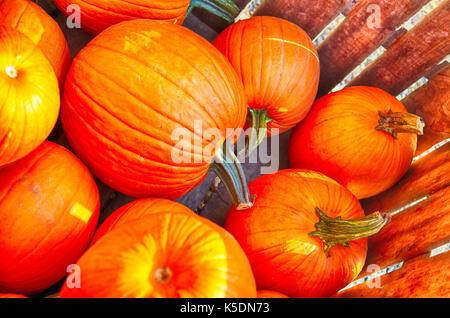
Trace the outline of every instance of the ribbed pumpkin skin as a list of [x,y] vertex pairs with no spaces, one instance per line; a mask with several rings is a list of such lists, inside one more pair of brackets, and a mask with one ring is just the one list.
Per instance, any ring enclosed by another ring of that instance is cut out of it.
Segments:
[[[246,105],[242,84],[229,63],[210,43],[187,29],[173,24],[149,20],[136,20],[119,23],[104,31],[86,46],[74,60],[67,77],[61,112],[63,128],[73,149],[102,181],[117,190],[133,197],[157,197],[173,199],[182,196],[199,183],[206,176],[212,156],[210,144],[219,147],[223,141],[205,135],[203,139],[194,134],[195,121],[201,121],[203,132],[211,128],[217,129],[224,137],[228,135],[227,128],[243,128],[246,116]],[[190,162],[176,163],[171,155],[181,141],[172,134],[182,127],[190,139],[186,144],[192,149],[183,148]]]
[[57,79],[50,63],[40,49],[24,34],[5,25],[0,25],[0,105],[3,105],[0,109],[0,167],[7,165],[27,155],[39,146],[48,136],[52,130],[59,114],[60,98]]
[[123,206],[110,215],[106,219],[97,230],[91,242],[91,246],[93,244],[106,233],[110,231],[118,226],[131,220],[138,219],[146,215],[163,212],[172,212],[170,213],[181,212],[190,214],[194,212],[182,204],[166,199],[148,198],[150,199],[144,199],[136,200]]
[[81,19],[81,27],[85,30],[95,35],[113,25],[124,21],[142,18],[143,19],[161,20],[181,25],[183,22],[190,3],[190,0],[135,0],[131,1],[121,0],[53,0],[60,11],[67,15],[73,14],[73,9],[69,10],[67,9],[69,5],[77,5],[80,7]]
[[5,24],[23,33],[34,43],[39,47],[46,56],[52,65],[58,80],[61,91],[64,85],[65,76],[70,65],[70,54],[67,43],[63,33],[57,23],[43,9],[33,2],[26,0],[0,0],[0,23]]
[[[80,279],[81,288],[69,288],[66,282],[59,295],[63,298],[96,297],[139,298],[143,297],[152,298],[189,298],[256,297],[256,288],[254,278],[246,256],[234,238],[222,228],[208,220],[191,213],[179,212],[161,212],[143,216],[121,224],[107,233],[88,249],[78,262],[82,272]],[[173,275],[170,280],[165,283],[158,282],[155,275],[160,268],[169,268]]]
[[259,290],[257,293],[257,298],[289,298],[289,297],[281,293],[275,291],[265,290]]
[[350,242],[350,248],[338,245],[330,248],[331,258],[324,251],[324,244],[319,238],[308,235],[316,230],[315,225],[319,220],[316,210],[317,206],[330,217],[340,216],[344,219],[351,219],[363,217],[364,213],[357,199],[345,188],[322,174],[307,170],[288,169],[258,178],[249,185],[251,193],[257,197],[252,208],[244,211],[237,211],[232,208],[228,214],[225,227],[239,242],[249,259],[255,276],[258,290],[271,290],[280,292],[290,297],[324,297],[331,296],[351,282],[359,273],[364,264],[367,250],[367,238]]
[[410,133],[399,133],[397,139],[385,132],[376,130],[379,118],[378,111],[386,113],[390,110],[394,112],[407,112],[403,104],[394,97],[378,88],[370,87],[350,87],[323,97],[316,101],[308,117],[293,130],[289,147],[289,160],[292,168],[303,168],[310,169],[324,173],[346,187],[360,199],[373,196],[391,187],[405,174],[411,163],[416,149],[417,135]]
[[254,17],[233,24],[220,34],[213,43],[229,60],[242,79],[246,92],[249,107],[256,109],[268,109],[268,115],[273,121],[268,124],[268,128],[279,128],[281,133],[293,127],[305,117],[313,103],[317,93],[320,74],[320,65],[317,52],[311,40],[305,32],[298,26],[285,20],[273,17]]
[[97,187],[87,168],[68,150],[58,145],[49,142],[45,142],[28,156],[0,171],[0,256],[0,292],[31,294],[44,290],[57,282],[65,276],[68,265],[76,262],[88,244],[96,228],[99,214],[99,195]]

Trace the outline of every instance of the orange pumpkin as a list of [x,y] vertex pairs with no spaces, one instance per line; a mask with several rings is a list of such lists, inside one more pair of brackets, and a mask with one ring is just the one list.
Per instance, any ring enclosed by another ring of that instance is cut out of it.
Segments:
[[26,157],[0,171],[0,292],[30,294],[44,290],[60,280],[66,275],[67,266],[75,262],[87,246],[96,228],[99,214],[99,195],[97,187],[88,169],[70,152],[61,146],[46,141]]
[[[241,82],[227,60],[207,41],[184,27],[159,21],[145,20],[133,20],[117,24],[104,31],[87,45],[74,60],[67,77],[61,112],[63,128],[72,147],[98,178],[113,188],[133,197],[160,197],[172,199],[182,196],[202,181],[210,168],[212,158],[223,144],[224,139],[233,133],[227,128],[242,128],[245,121],[246,111],[245,98]],[[235,158],[233,165],[229,164],[224,168],[234,181],[236,189],[246,188],[241,167]],[[250,201],[247,193],[246,198],[236,199],[237,204],[245,201],[246,206]],[[216,134],[208,135],[213,130]]]
[[[150,214],[124,222],[101,237],[95,244],[90,247],[77,263],[82,272],[79,278],[79,288],[73,288],[75,276],[69,275],[60,293],[60,297],[65,298],[91,297],[138,298],[146,297],[151,298],[201,298],[256,297],[256,288],[254,278],[246,256],[232,236],[222,228],[208,220],[191,213],[170,211]],[[140,209],[132,207],[128,213],[141,213]]]
[[423,123],[419,117],[408,113],[403,104],[394,97],[380,89],[372,87],[349,87],[321,98],[315,103],[308,117],[293,130],[289,147],[289,159],[292,168],[301,168],[310,169],[324,173],[346,187],[360,199],[373,196],[393,186],[407,171],[415,153],[417,141],[417,134],[422,134]]
[[15,294],[0,294],[0,298],[29,298],[25,296],[24,295],[16,294]]
[[40,7],[34,3],[28,0],[0,0],[0,23],[5,24],[23,33],[34,43],[39,47],[46,56],[52,65],[59,82],[59,87],[62,90],[66,73],[70,64],[70,55],[67,42],[58,24]]
[[387,221],[387,217],[378,213],[365,217],[358,200],[352,193],[338,183],[322,174],[307,170],[288,169],[258,178],[249,185],[250,190],[257,198],[252,208],[244,211],[230,210],[227,216],[225,227],[239,242],[250,261],[256,281],[258,290],[271,290],[280,292],[290,297],[324,297],[331,296],[351,282],[359,273],[364,265],[367,249],[367,237],[382,228]]
[[265,290],[261,290],[257,291],[257,298],[289,298],[289,297],[281,293],[275,291]]
[[184,212],[189,214],[194,212],[182,204],[170,200],[162,199],[150,198],[148,199],[142,199],[134,201],[123,206],[110,215],[97,230],[91,242],[91,245],[95,243],[99,238],[119,225],[127,222],[131,220],[138,219],[144,216],[151,214],[163,212]]
[[54,0],[55,4],[64,14],[69,15],[80,14],[81,27],[85,30],[93,34],[97,34],[110,26],[123,21],[142,18],[165,21],[181,25],[186,15],[195,7],[205,9],[231,22],[237,14],[240,9],[230,0],[135,0],[132,2],[124,0],[111,0],[107,1],[101,0]]
[[[230,26],[217,37],[213,44],[226,56],[240,76],[243,82],[248,100],[249,112],[249,126],[258,129],[267,128],[270,135],[270,128],[278,128],[280,133],[292,128],[306,116],[314,101],[318,88],[320,69],[320,65],[317,52],[311,40],[303,30],[295,24],[279,18],[263,16],[242,20]],[[264,138],[265,132],[258,138]]]
[[59,113],[60,99],[57,79],[50,63],[40,49],[27,37],[22,33],[5,25],[0,25],[0,105],[3,105],[0,109],[0,167],[4,166],[26,156],[40,145],[48,136],[54,127]]

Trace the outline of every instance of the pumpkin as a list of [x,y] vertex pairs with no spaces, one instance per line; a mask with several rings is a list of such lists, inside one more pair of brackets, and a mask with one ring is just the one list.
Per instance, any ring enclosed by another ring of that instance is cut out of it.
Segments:
[[184,27],[160,21],[144,20],[134,20],[120,23],[108,28],[89,43],[74,60],[67,76],[61,114],[63,128],[73,149],[97,177],[112,188],[133,197],[158,197],[172,199],[182,196],[202,181],[211,167],[217,167],[218,173],[231,180],[227,183],[237,205],[247,206],[251,205],[242,169],[235,155],[232,161],[211,164],[215,154],[221,149],[225,138],[234,133],[231,128],[242,129],[246,115],[245,99],[242,84],[228,61],[207,41]]
[[124,0],[111,0],[107,1],[101,0],[55,0],[54,2],[62,12],[70,17],[79,14],[80,16],[81,27],[85,30],[95,35],[113,25],[124,21],[142,18],[165,21],[181,25],[185,17],[194,8],[199,8],[204,9],[230,22],[237,16],[239,9],[231,0],[135,0],[132,2]]
[[289,160],[292,168],[298,168],[311,169],[323,173],[346,187],[360,199],[373,196],[393,186],[407,171],[412,161],[417,146],[417,134],[423,134],[423,121],[417,115],[409,114],[401,102],[383,90],[373,87],[360,87],[348,87],[342,90],[325,96],[316,101],[308,117],[293,130],[289,146]]
[[59,114],[60,100],[57,80],[51,65],[40,49],[22,33],[4,25],[0,25],[0,105],[3,105],[0,109],[0,167],[4,166],[26,156],[40,145],[47,137],[53,129]]
[[264,16],[242,20],[232,25],[220,34],[213,43],[229,60],[243,81],[248,101],[249,113],[248,126],[258,130],[258,143],[265,137],[266,129],[270,136],[272,128],[278,128],[280,133],[292,128],[306,116],[314,101],[318,88],[320,73],[320,65],[317,52],[311,40],[305,32],[295,24],[279,18]]
[[233,208],[229,211],[224,227],[237,239],[249,259],[255,277],[258,290],[273,290],[294,298],[313,297],[326,297],[331,296],[351,282],[359,273],[364,265],[367,249],[367,236],[374,234],[384,226],[389,218],[379,213],[366,216],[358,200],[349,190],[322,174],[310,170],[294,169],[287,169],[268,175],[263,175],[249,184],[250,192],[257,197],[253,207],[244,211],[238,211]]
[[[248,260],[239,245],[231,235],[222,228],[208,220],[192,213],[173,211],[150,213],[122,223],[109,231],[87,250],[77,263],[82,272],[79,278],[80,288],[71,288],[74,278],[70,274],[60,292],[60,298],[85,298],[89,297],[102,298],[205,298],[256,297],[256,288],[254,278]],[[132,207],[128,213],[136,212],[141,213],[140,209]]]
[[59,86],[62,92],[65,76],[70,64],[70,54],[66,40],[62,31],[56,21],[49,16],[43,9],[34,3],[28,0],[0,0],[0,23],[5,24],[23,33],[34,43],[41,49],[52,65],[59,82]]
[[73,154],[63,147],[49,142],[45,142],[25,158],[0,170],[0,292],[30,294],[39,292],[53,285],[65,276],[68,265],[75,263],[87,246],[96,228],[99,214],[99,195],[97,187],[89,171]]
[[275,291],[265,290],[258,290],[257,293],[257,298],[289,298],[289,297],[281,293]]
[[91,245],[95,243],[103,235],[119,225],[131,220],[138,219],[146,215],[161,212],[184,212],[189,214],[194,212],[182,204],[170,200],[153,198],[149,198],[145,199],[136,200],[123,206],[110,215],[106,219],[97,230],[91,242]]
[[25,296],[24,295],[16,294],[15,294],[0,294],[0,298],[29,298]]

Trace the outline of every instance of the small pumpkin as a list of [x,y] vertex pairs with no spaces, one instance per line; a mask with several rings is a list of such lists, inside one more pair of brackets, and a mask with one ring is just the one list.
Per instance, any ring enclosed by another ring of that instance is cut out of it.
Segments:
[[55,125],[59,114],[60,104],[60,97],[57,79],[50,63],[47,58],[37,46],[24,34],[4,24],[0,24],[0,105],[3,105],[0,109],[0,167],[7,165],[24,157],[38,147],[48,136]]
[[64,35],[56,21],[51,17],[38,5],[28,0],[0,0],[0,23],[5,24],[23,33],[34,43],[39,47],[50,62],[58,79],[59,85],[61,92],[64,85],[65,76],[70,65],[70,52]]
[[97,187],[89,171],[73,154],[63,147],[49,142],[45,142],[25,158],[0,170],[0,292],[9,293],[33,294],[41,291],[56,283],[66,275],[67,266],[75,262],[87,246],[96,228],[99,214],[99,195]]
[[194,212],[182,204],[167,199],[150,198],[144,199],[136,200],[123,206],[107,217],[106,219],[97,230],[91,242],[91,246],[93,244],[106,233],[110,231],[118,226],[131,220],[138,219],[146,215],[163,212],[177,212],[192,213]]
[[[73,149],[99,179],[116,190],[137,198],[148,197],[177,198],[188,192],[205,178],[210,167],[214,167],[223,178],[228,178],[227,185],[236,205],[245,207],[251,205],[243,170],[234,156],[232,162],[211,164],[215,154],[220,150],[226,138],[232,134],[231,128],[242,129],[245,121],[246,107],[242,84],[228,61],[207,41],[186,28],[165,22],[148,20],[134,20],[120,23],[108,28],[89,43],[74,60],[67,76],[61,114],[64,131]],[[105,63],[106,59],[115,63]],[[208,135],[208,131],[216,134]]]
[[[57,7],[66,15],[80,14],[81,27],[85,30],[95,35],[113,25],[124,21],[136,19],[148,19],[165,21],[181,25],[186,15],[190,13],[192,9],[197,8],[204,9],[230,22],[237,16],[239,9],[231,0],[135,0],[132,2],[124,0],[111,0],[107,1],[99,0],[54,0]],[[80,11],[76,11],[78,7]]]
[[357,198],[348,190],[333,180],[322,174],[310,170],[288,169],[259,177],[249,185],[250,190],[257,198],[252,208],[240,212],[232,207],[227,216],[225,227],[238,241],[249,259],[255,277],[258,290],[273,290],[294,298],[313,297],[330,297],[355,279],[364,265],[367,249],[367,237],[379,231],[390,218],[377,212],[366,217]]
[[258,290],[257,293],[257,298],[289,298],[289,297],[281,293],[275,291],[265,290]]
[[360,199],[373,196],[393,186],[407,171],[415,153],[417,142],[417,134],[422,134],[424,124],[420,117],[408,113],[403,104],[393,96],[378,88],[358,86],[346,88],[342,90],[325,96],[317,100],[307,118],[293,130],[289,146],[289,160],[292,168],[298,168],[311,169],[323,173],[346,187]]
[[267,132],[271,135],[271,128],[278,128],[280,133],[292,128],[306,116],[314,101],[317,93],[320,74],[320,65],[316,48],[306,33],[298,26],[283,19],[272,17],[264,16],[242,20],[230,26],[219,35],[213,43],[228,59],[243,81],[248,101],[249,113],[248,126],[260,130],[257,145],[265,135],[265,128],[268,128]]
[[[74,278],[70,274],[60,292],[60,298],[110,298],[207,298],[256,297],[256,288],[254,278],[246,256],[234,238],[222,228],[208,220],[191,213],[172,211],[150,213],[121,223],[105,234],[87,250],[77,263],[82,270],[79,283],[81,288],[71,288]],[[130,208],[127,214],[141,213],[141,207],[137,205]]]

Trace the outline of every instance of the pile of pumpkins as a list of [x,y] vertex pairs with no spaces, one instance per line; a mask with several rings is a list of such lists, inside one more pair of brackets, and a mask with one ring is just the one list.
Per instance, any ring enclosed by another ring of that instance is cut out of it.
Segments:
[[[119,0],[111,0],[108,8],[102,7],[106,1],[54,0],[62,12],[73,2],[81,7],[81,27],[97,36],[71,62],[67,43],[57,23],[38,6],[27,0],[0,0],[0,294],[34,296],[67,276],[59,297],[331,297],[357,277],[364,265],[367,249],[367,237],[379,231],[388,221],[388,215],[377,213],[366,216],[358,200],[378,194],[395,184],[409,168],[424,124],[417,116],[410,114],[396,98],[375,87],[350,87],[317,99],[320,69],[318,54],[310,38],[299,26],[278,18],[255,17],[232,24],[211,43],[180,25],[190,8],[189,1],[135,1],[138,5]],[[257,128],[269,134],[293,129],[289,149],[290,169],[263,176],[247,185],[238,161],[216,160],[224,144],[231,143],[229,129],[241,129],[245,127]],[[213,166],[223,180],[233,203],[223,228],[174,201],[198,185]],[[100,204],[99,193],[93,175],[113,189],[138,199],[113,212],[98,228]],[[59,119],[72,151],[46,140]],[[211,11],[225,18],[237,10],[230,0],[214,0]],[[196,143],[195,121],[201,121],[203,130],[215,129],[223,138],[204,136]],[[182,128],[190,138],[181,149],[172,131]],[[189,160],[173,162],[174,150],[184,154]]]

